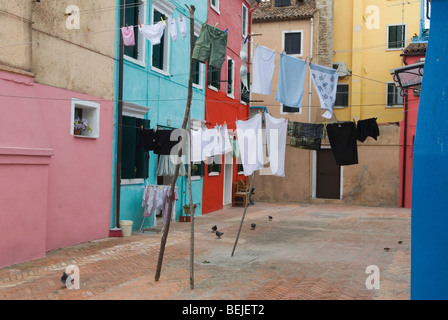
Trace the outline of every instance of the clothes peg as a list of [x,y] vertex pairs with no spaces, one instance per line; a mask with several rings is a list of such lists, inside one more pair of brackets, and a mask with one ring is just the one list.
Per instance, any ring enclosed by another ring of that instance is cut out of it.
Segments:
[[275,52],[276,52],[277,46],[275,46],[273,50]]
[[224,32],[227,32],[228,30],[228,28],[226,28]]
[[139,21],[140,30],[142,27],[140,20],[139,18],[138,23]]
[[161,15],[161,20],[163,24],[164,22],[163,17]]
[[218,26],[218,22],[217,22],[214,27],[216,28]]
[[247,36],[246,37],[244,41],[244,43],[245,45],[249,37],[249,35]]
[[183,21],[183,18],[181,14],[180,15],[180,21]]
[[143,125],[141,125],[141,131],[143,131]]

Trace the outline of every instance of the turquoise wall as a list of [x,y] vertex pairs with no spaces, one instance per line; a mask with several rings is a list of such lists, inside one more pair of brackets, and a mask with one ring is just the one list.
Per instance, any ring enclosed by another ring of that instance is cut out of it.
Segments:
[[[145,118],[151,121],[151,129],[157,125],[167,126],[170,119],[170,127],[181,128],[183,121],[187,101],[190,53],[190,22],[187,18],[187,36],[183,39],[178,28],[177,42],[172,40],[166,28],[164,35],[170,37],[170,54],[169,76],[151,70],[150,62],[151,56],[151,46],[149,41],[145,39],[146,44],[145,59],[145,67],[124,59],[124,77],[123,100],[129,102],[150,107],[150,111],[146,114]],[[142,198],[144,189],[142,184],[121,185],[120,194],[120,220],[133,220],[133,230],[138,230],[143,220]],[[176,20],[181,13],[185,18],[190,16],[185,4],[194,5],[196,9],[195,18],[200,25],[207,19],[207,0],[191,0],[189,1],[167,1],[176,6],[173,16]],[[193,99],[191,107],[191,118],[204,119],[205,87],[203,89],[193,88]],[[175,217],[177,221],[182,213],[182,205],[189,203],[188,192],[188,186],[186,177],[179,177],[177,181],[179,200],[176,204]],[[202,179],[192,181],[192,189],[193,201],[197,206],[196,215],[202,215]],[[120,32],[119,27],[119,10],[117,10],[117,20],[116,47],[115,54],[117,59],[115,71],[115,101],[118,101],[118,65]],[[157,155],[150,152],[149,177],[146,182],[150,184],[156,184]],[[116,103],[114,133],[113,181],[115,181],[115,173],[117,142],[118,103]],[[111,228],[115,223],[115,187],[113,187],[111,221]],[[152,1],[148,0],[146,11],[147,18],[146,23],[151,23]],[[154,226],[154,216],[145,221],[144,227]],[[116,0],[118,9],[121,1]],[[203,77],[205,80],[205,68],[203,68]]]

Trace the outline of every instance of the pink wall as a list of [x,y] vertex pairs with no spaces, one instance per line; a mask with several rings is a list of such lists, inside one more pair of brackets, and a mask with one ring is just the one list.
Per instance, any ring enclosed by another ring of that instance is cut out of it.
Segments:
[[[400,175],[399,194],[400,198],[399,203],[399,207],[411,208],[412,200],[412,181],[413,159],[414,138],[415,136],[418,111],[420,97],[415,95],[412,88],[408,90],[408,102],[405,107],[407,112],[404,113],[404,117],[400,124]],[[419,61],[424,56],[410,56],[406,58],[406,64],[413,64]],[[405,117],[407,117],[407,128],[405,131]],[[406,133],[406,149],[404,138]],[[403,185],[405,189],[403,194]],[[404,157],[404,151],[406,154]],[[404,201],[402,200],[404,195]]]
[[[113,101],[100,101],[95,97],[34,83],[31,77],[0,71],[0,108],[2,115],[0,119],[0,207],[3,229],[0,235],[0,267],[44,256],[46,251],[109,236],[112,174]],[[70,134],[71,104],[73,98],[100,102],[100,138],[94,139],[76,137]]]

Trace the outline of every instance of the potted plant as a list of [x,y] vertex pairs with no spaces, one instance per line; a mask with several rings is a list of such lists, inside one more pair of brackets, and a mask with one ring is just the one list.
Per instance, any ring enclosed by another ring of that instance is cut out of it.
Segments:
[[89,127],[87,119],[83,118],[82,119],[78,117],[77,117],[74,122],[74,134],[77,135],[82,135],[86,130],[90,132],[93,130]]
[[[183,207],[185,215],[186,216],[181,216],[180,219],[181,222],[187,222],[191,221],[190,212],[190,205],[188,204],[184,205]],[[195,203],[193,206],[193,216],[194,214],[197,206]]]

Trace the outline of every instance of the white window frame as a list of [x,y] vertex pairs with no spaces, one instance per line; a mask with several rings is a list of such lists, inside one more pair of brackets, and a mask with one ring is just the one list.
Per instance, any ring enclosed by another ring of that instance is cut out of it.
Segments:
[[[404,49],[407,45],[407,36],[408,30],[407,23],[402,24],[400,23],[398,24],[388,24],[387,27],[387,44],[386,51],[395,51]],[[403,47],[397,48],[389,48],[389,28],[394,26],[404,26],[405,28],[404,42]]]
[[[95,139],[99,138],[100,126],[100,104],[96,102],[74,98],[72,98],[71,103],[71,121],[70,132],[72,136],[83,138],[88,138]],[[83,118],[87,118],[89,127],[93,130],[83,135],[75,135],[74,132],[75,110],[77,108],[87,112],[83,114]]]
[[393,84],[397,90],[397,94],[400,94],[400,88],[396,86],[395,82],[391,81],[393,82],[386,82],[386,100],[385,102],[386,108],[403,108],[404,106],[404,98],[403,100],[403,104],[399,105],[389,105],[388,102],[389,93],[388,89],[390,84]]
[[289,54],[289,56],[296,57],[303,57],[304,50],[303,46],[304,38],[304,30],[283,30],[282,33],[282,50],[285,51],[285,35],[289,33],[300,33],[301,35],[300,53],[298,54]]
[[[166,25],[164,32],[164,65],[163,70],[153,66],[152,55],[153,57],[153,45],[151,45],[151,51],[150,60],[151,70],[160,74],[168,76],[170,75],[170,61],[171,39],[168,29],[168,21],[164,21]],[[154,21],[154,10],[160,12],[165,15],[167,20],[171,18],[173,13],[175,9],[175,6],[169,2],[165,0],[152,0],[151,17],[151,24],[157,23],[159,21]]]
[[[244,40],[247,37],[248,33],[249,21],[248,23],[249,13],[248,15],[249,10],[247,6],[243,3],[242,4],[242,36]],[[244,7],[246,10],[246,22],[244,26],[244,23]],[[246,32],[244,34],[244,28]]]
[[297,112],[284,112],[283,110],[284,104],[280,104],[280,114],[285,115],[301,115],[302,113],[303,105],[299,110],[301,111]]
[[[133,117],[141,119],[145,119],[144,118],[146,114],[150,109],[150,107],[148,107],[129,102],[123,101],[123,109],[122,114],[125,116]],[[120,185],[126,185],[141,184],[145,183],[143,178],[137,178],[135,179],[121,179]]]
[[[146,68],[146,39],[138,30],[134,36],[138,37],[138,48],[137,50],[138,54],[138,58],[136,59],[132,57],[128,56],[124,54],[123,59]],[[141,23],[146,23],[147,19],[147,1],[149,0],[140,0],[144,3],[141,4],[141,9],[139,12],[139,18]],[[122,36],[121,33],[120,36]]]
[[231,57],[227,56],[227,69],[226,67],[227,73],[227,78],[228,78],[229,65],[229,61],[232,61],[232,91],[229,95],[228,90],[228,80],[230,79],[227,79],[226,91],[227,96],[232,99],[236,98],[235,97],[235,62]]
[[219,5],[220,7],[220,0],[215,0],[215,5],[213,5],[212,0],[210,0],[210,7],[219,14],[220,14]]

